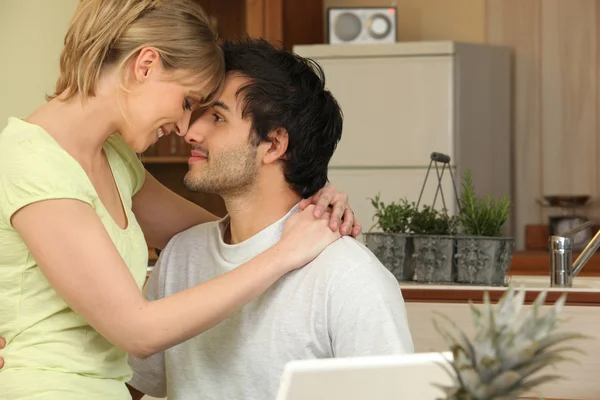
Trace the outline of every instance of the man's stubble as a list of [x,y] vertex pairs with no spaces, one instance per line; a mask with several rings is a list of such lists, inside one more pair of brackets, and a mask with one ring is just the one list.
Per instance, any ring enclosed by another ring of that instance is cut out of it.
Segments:
[[197,165],[192,165],[190,169],[184,178],[184,187],[191,191],[215,194],[224,197],[238,196],[246,192],[251,188],[255,181],[258,173],[258,168],[256,160],[257,148],[251,141],[241,146],[229,149],[227,151],[216,154],[209,153],[207,159],[204,163]]

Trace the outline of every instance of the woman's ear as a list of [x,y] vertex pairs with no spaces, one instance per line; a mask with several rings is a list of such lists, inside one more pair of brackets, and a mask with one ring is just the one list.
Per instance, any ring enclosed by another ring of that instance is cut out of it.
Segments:
[[141,83],[148,79],[156,68],[160,65],[160,56],[157,50],[153,48],[149,47],[144,47],[139,53],[133,60],[132,67],[133,71],[133,76],[136,82]]
[[288,143],[289,137],[287,132],[284,128],[279,128],[269,134],[269,142],[264,142],[263,144],[266,148],[263,157],[263,162],[266,164],[271,164],[281,159],[285,159],[288,147]]

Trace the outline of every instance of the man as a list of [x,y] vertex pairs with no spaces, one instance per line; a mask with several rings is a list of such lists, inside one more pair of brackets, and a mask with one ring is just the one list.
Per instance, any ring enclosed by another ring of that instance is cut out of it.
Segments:
[[[223,45],[227,72],[224,91],[214,106],[202,114],[189,129],[186,139],[193,147],[190,169],[184,180],[189,190],[216,193],[224,199],[229,216],[218,222],[196,226],[175,236],[161,254],[146,288],[149,299],[164,297],[227,272],[276,243],[289,216],[298,210],[298,203],[326,185],[328,164],[341,136],[343,115],[331,93],[324,89],[324,76],[316,64],[290,53],[278,50],[265,41],[248,39],[237,43],[227,42]],[[331,245],[310,264],[285,276],[263,295],[214,328],[191,340],[144,360],[131,359],[134,376],[130,383],[135,400],[143,393],[170,399],[264,400],[275,398],[283,368],[288,361],[298,359],[410,353],[414,351],[403,299],[397,282],[368,249],[351,237],[343,237]]]

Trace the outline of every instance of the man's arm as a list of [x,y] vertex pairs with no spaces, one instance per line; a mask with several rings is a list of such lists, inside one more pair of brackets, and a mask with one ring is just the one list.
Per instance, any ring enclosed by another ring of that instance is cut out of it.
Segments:
[[404,301],[397,280],[379,263],[375,261],[362,264],[340,272],[342,275],[333,287],[329,296],[329,328],[333,351],[335,357],[348,357],[414,353],[414,348],[412,338],[409,328]]

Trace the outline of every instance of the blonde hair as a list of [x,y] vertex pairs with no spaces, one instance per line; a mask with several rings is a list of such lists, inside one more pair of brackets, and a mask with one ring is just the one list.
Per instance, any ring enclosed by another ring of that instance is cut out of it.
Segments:
[[95,95],[97,82],[104,67],[113,66],[117,68],[120,84],[122,88],[129,62],[145,47],[155,48],[160,54],[162,66],[167,70],[185,72],[196,82],[207,81],[203,95],[203,107],[212,102],[216,93],[222,88],[224,77],[224,63],[223,54],[218,42],[216,33],[212,30],[209,18],[195,0],[83,0],[76,10],[65,38],[65,45],[60,58],[60,74],[54,94],[47,99],[58,97],[65,102],[78,95],[82,101]]

